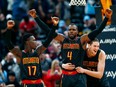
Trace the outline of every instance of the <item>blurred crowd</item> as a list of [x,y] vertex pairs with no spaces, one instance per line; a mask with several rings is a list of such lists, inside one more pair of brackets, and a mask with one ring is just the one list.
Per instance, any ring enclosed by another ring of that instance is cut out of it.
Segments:
[[[36,23],[34,19],[30,17],[27,13],[30,9],[34,9],[36,10],[39,17],[51,28],[52,24],[51,20],[51,16],[56,16],[60,18],[60,20],[56,32],[64,34],[66,37],[67,35],[67,28],[70,23],[75,23],[78,27],[79,32],[79,36],[83,35],[84,33],[88,33],[95,29],[96,27],[95,8],[95,6],[99,6],[100,5],[99,0],[86,0],[87,3],[86,6],[69,6],[69,2],[72,0],[0,0],[0,31],[6,29],[6,24],[8,20],[13,19],[15,22],[14,30],[12,32],[12,41],[15,46],[21,46],[21,39],[22,35],[26,32],[32,33],[36,38],[40,42],[45,40],[46,39],[46,35],[48,32],[43,31]],[[46,87],[59,87],[60,83],[61,75],[62,74],[61,69],[59,65],[59,63],[62,59],[61,55],[60,57],[61,48],[61,44],[56,41],[53,40],[46,51],[40,56],[42,68],[43,78],[44,84],[45,82]],[[20,85],[20,69],[15,57],[11,52],[9,52],[4,42],[0,36],[0,39],[0,84],[5,83],[6,85],[13,84],[16,86],[14,87],[19,87]]]

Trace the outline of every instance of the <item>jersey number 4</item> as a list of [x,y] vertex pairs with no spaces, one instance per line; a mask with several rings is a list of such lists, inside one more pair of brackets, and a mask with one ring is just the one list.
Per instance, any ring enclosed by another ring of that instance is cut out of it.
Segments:
[[36,66],[28,66],[29,77],[30,76],[34,76],[36,74],[36,70],[37,70]]
[[72,60],[72,52],[68,52],[67,55],[67,57],[70,59],[68,60]]

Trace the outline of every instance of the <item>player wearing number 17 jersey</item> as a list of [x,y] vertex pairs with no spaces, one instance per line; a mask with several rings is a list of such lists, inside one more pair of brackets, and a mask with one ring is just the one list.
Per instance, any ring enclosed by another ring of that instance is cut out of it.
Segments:
[[[23,36],[23,40],[21,41],[23,41],[24,49],[23,51],[18,48],[19,47],[14,47],[12,44],[10,36],[11,36],[11,32],[12,28],[14,25],[15,24],[13,20],[9,20],[7,23],[7,28],[4,32],[3,34],[4,38],[4,39],[9,50],[16,56],[20,66],[21,72],[21,78],[23,86],[24,87],[44,87],[43,84],[41,77],[42,79],[42,73],[40,61],[39,57],[42,52],[44,52],[47,47],[52,40],[55,36],[53,36],[53,35],[55,31],[55,29],[52,29],[49,33],[48,37],[43,44],[38,46],[38,44],[33,35],[28,33]],[[57,22],[54,22],[54,18],[52,21],[53,21],[54,26],[56,26],[57,25],[59,21],[58,20],[60,19],[56,18],[55,20],[57,20]]]

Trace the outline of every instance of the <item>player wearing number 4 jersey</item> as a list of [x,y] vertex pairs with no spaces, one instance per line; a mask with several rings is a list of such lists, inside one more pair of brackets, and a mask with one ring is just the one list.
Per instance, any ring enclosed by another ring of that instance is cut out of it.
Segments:
[[105,15],[105,17],[103,21],[99,27],[100,28],[96,29],[90,33],[86,35],[86,34],[80,37],[80,38],[76,36],[78,32],[77,29],[79,29],[75,26],[77,25],[71,24],[73,25],[69,25],[68,34],[69,37],[66,39],[64,39],[62,47],[62,52],[63,62],[62,66],[63,70],[63,75],[64,73],[62,80],[62,87],[86,87],[86,78],[84,74],[77,73],[75,67],[80,66],[82,67],[83,66],[83,62],[86,46],[86,44],[92,40],[100,33],[101,33],[105,26],[108,20],[109,19],[110,19],[112,14],[112,10],[108,9],[107,8]]
[[[33,35],[28,33],[29,34],[25,34],[23,37],[23,41],[24,49],[22,52],[18,47],[14,47],[11,42],[10,39],[11,41],[10,35],[11,37],[10,33],[11,35],[11,30],[14,25],[15,24],[13,20],[9,20],[7,23],[7,28],[5,32],[4,30],[3,37],[4,35],[4,39],[6,43],[6,44],[9,49],[17,58],[18,59],[21,71],[21,78],[23,86],[24,87],[44,87],[43,84],[41,77],[42,79],[42,72],[40,62],[39,55],[44,51],[55,36],[53,36],[53,35],[55,31],[55,29],[52,29],[49,34],[48,37],[43,44],[44,45],[38,46],[37,40],[36,42],[34,35],[33,37]],[[57,25],[59,21],[58,20],[60,19],[54,19],[58,21],[56,22],[55,20],[55,23],[53,18],[52,21],[55,27]]]
[[[69,25],[68,30],[68,37],[64,37],[63,35],[54,33],[58,36],[55,39],[59,41],[62,45],[62,49],[61,51],[62,55],[61,55],[63,60],[62,62],[62,64],[63,62],[62,67],[66,67],[61,69],[63,69],[62,74],[63,72],[62,83],[62,87],[86,87],[86,79],[84,75],[85,74],[78,74],[75,69],[75,67],[82,66],[82,64],[85,52],[84,50],[86,46],[86,43],[92,40],[100,33],[101,33],[106,24],[108,20],[109,19],[110,19],[112,14],[112,10],[108,9],[107,8],[105,15],[104,21],[101,24],[98,29],[96,29],[90,33],[86,35],[80,36],[82,37],[77,37],[78,31],[78,27],[74,24],[73,23]],[[32,14],[29,14],[34,18],[35,18],[36,21],[41,28],[47,32],[51,31],[50,30],[47,25],[44,24],[36,14],[36,12],[33,8],[33,10],[31,10]]]

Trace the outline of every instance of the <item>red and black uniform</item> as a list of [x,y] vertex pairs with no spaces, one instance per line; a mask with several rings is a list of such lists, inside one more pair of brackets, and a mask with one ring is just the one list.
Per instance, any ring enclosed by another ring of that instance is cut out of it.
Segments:
[[[32,54],[25,52],[27,51],[22,51],[22,55],[21,62],[19,65],[20,65],[21,73],[22,84],[26,84],[24,85],[29,84],[26,86],[31,87],[34,85],[34,84],[39,86],[34,86],[37,87],[43,87],[41,77],[42,79],[42,72],[41,68],[40,59],[38,57],[38,53],[37,55],[36,50],[34,53],[30,53]],[[31,85],[32,83],[33,85]]]
[[[103,76],[101,79],[100,79],[92,77],[88,75],[87,76],[87,87],[110,87],[109,83],[106,77],[105,72]],[[98,50],[97,54],[95,54],[97,55],[91,58],[88,57],[86,53],[85,55],[83,64],[84,68],[85,68],[92,71],[97,71],[98,59],[99,55],[101,51],[102,50]]]
[[[75,65],[76,67],[81,66],[82,66],[84,56],[85,52],[84,49],[83,49],[79,38],[76,39],[72,41],[66,38],[65,38],[62,44],[62,57],[63,61],[61,62],[66,63],[71,63]],[[64,70],[63,71],[63,75],[64,73],[62,80],[62,87],[86,87],[86,79],[84,74],[77,74],[76,70],[73,70],[69,72],[70,71]],[[103,21],[99,27],[97,27],[99,28],[92,31],[92,32],[88,34],[89,39],[92,40],[100,33],[101,33],[105,26],[108,20],[109,19],[105,17]],[[35,18],[35,19],[37,23],[41,28],[47,32],[51,31],[50,30],[46,24],[41,21],[39,17]],[[56,33],[53,35],[57,35]]]
[[[44,87],[42,83],[42,79],[41,81],[42,76],[42,72],[40,63],[40,59],[37,57],[46,49],[41,49],[41,47],[37,47],[35,51],[31,53],[25,52],[27,51],[22,51],[22,52],[21,56],[19,56],[17,57],[20,57],[21,61],[20,63],[21,73],[21,77],[22,83],[24,86],[22,87]],[[18,51],[14,49],[14,47],[11,41],[11,29],[7,29],[7,31],[3,34],[4,38],[4,42],[5,41],[8,48],[8,49],[12,51],[13,49],[16,51]],[[51,29],[46,40],[44,41],[42,46],[46,48],[47,48],[52,40],[52,39],[56,37],[56,35],[54,35],[55,29],[56,29],[53,25],[53,29]],[[28,35],[24,38],[22,39],[26,39],[22,41],[24,41],[27,41],[30,36],[33,36],[29,34],[26,34]],[[21,54],[18,52],[20,51],[16,52],[17,54],[17,55]],[[25,46],[25,43],[23,42],[24,44]],[[19,50],[21,51],[20,48]],[[39,53],[37,52],[40,51]]]
[[[75,40],[70,40],[67,38],[65,38],[62,44],[61,55],[63,60],[62,61],[63,64],[67,63],[71,63],[75,65],[76,67],[78,66],[82,66],[82,64],[85,52],[81,45],[80,40],[80,38],[76,38]],[[62,87],[86,87],[86,78],[84,74],[81,74],[77,73],[77,71],[75,69],[71,71],[70,71],[63,69],[62,71],[63,75],[62,82]]]

